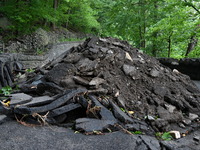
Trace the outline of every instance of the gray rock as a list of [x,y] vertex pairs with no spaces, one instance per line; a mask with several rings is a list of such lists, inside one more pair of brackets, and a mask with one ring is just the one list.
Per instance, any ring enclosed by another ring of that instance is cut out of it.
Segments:
[[89,81],[82,78],[78,76],[73,76],[73,80],[77,83],[83,85],[87,85],[85,86],[89,85]]
[[153,77],[158,77],[160,73],[158,70],[154,69],[150,71],[150,75]]
[[83,59],[81,59],[78,63],[77,65],[79,70],[81,71],[79,72],[86,72],[93,71],[95,68],[96,70],[96,68],[98,64],[98,63],[95,59],[94,61],[90,60],[87,58]]
[[193,122],[189,119],[186,118],[182,121],[184,125],[189,125]]
[[150,121],[154,121],[156,119],[152,116],[149,115],[148,114],[146,118]]
[[124,64],[123,66],[123,70],[126,75],[130,75],[131,76],[136,73],[136,67],[129,65]]
[[92,79],[89,83],[89,85],[98,87],[99,85],[107,81],[103,79],[98,77],[96,77]]
[[87,118],[79,118],[81,119],[77,119],[76,122],[75,126],[76,130],[81,130],[86,132],[101,131],[102,131],[112,126],[115,126],[113,125],[117,122],[110,120],[102,120]]
[[44,30],[40,28],[38,28],[35,32],[35,39],[38,45],[40,46],[44,46],[48,45],[50,40],[47,32]]
[[189,119],[194,120],[198,118],[199,116],[195,114],[189,113]]
[[176,108],[175,106],[167,104],[165,104],[165,106],[170,113],[173,113]]
[[30,102],[32,100],[32,96],[28,95],[24,93],[19,93],[15,94],[11,94],[12,98],[11,96],[11,100],[10,105],[24,104]]
[[159,85],[154,85],[153,89],[154,93],[163,97],[164,96],[169,92],[169,89],[167,87]]
[[77,87],[77,86],[74,80],[73,81],[73,77],[69,76],[65,77],[67,78],[61,80],[60,83],[62,87],[70,89]]

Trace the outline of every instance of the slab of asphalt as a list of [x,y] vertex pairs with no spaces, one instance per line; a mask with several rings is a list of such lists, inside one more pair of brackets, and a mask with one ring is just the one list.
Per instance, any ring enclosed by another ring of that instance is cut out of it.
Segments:
[[193,80],[193,81],[200,90],[200,81],[196,80]]
[[[120,132],[109,133],[105,135],[91,135],[87,136],[79,133],[77,135],[74,131],[70,129],[55,126],[35,127],[30,127],[24,126],[20,124],[15,121],[8,121],[8,120],[0,125],[0,150],[125,150],[134,149],[141,143],[135,143],[138,142],[139,135],[132,136],[124,133]],[[159,144],[157,142],[154,149],[159,148]],[[156,147],[157,144],[157,148]]]

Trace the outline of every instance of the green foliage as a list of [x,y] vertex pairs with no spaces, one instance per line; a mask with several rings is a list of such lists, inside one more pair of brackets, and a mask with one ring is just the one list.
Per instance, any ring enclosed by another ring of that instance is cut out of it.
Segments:
[[53,23],[53,25],[58,27],[61,26],[70,26],[71,28],[87,32],[97,31],[100,27],[100,25],[97,20],[96,11],[91,8],[90,3],[91,5],[90,0],[73,0],[75,1],[67,0],[63,0],[61,1],[57,0],[58,4],[58,6],[53,8],[54,4],[53,6],[55,0],[35,0],[31,1],[17,0],[19,1],[13,0],[7,0],[1,3],[0,12],[7,16],[12,23],[12,24],[9,28],[13,33],[14,34],[16,33],[20,35],[21,33],[25,34],[30,33],[39,27],[50,27]]
[[[157,57],[168,57],[181,58],[185,57],[191,37],[198,39],[200,38],[200,4],[199,0],[72,0],[32,0],[27,1],[23,0],[8,0],[0,2],[0,13],[1,13],[8,17],[12,24],[8,29],[13,32],[7,36],[8,39],[17,35],[29,33],[40,27],[51,28],[59,27],[63,26],[73,30],[86,32],[87,33],[95,33],[102,36],[110,36],[129,41],[133,46],[138,48],[148,54]],[[186,57],[200,57],[199,51],[199,44],[197,43],[190,51],[189,55]],[[55,2],[58,2],[58,5],[54,6]]]
[[2,87],[2,89],[0,89],[0,93],[4,95],[10,95],[12,90],[14,90],[9,86],[5,86],[7,87]]
[[26,72],[31,73],[35,71],[33,68],[28,68],[27,67]]
[[78,30],[81,31],[90,32],[94,31],[98,31],[100,27],[100,25],[98,21],[97,20],[97,15],[96,17],[97,12],[91,8],[91,4],[90,0],[75,0],[68,3],[70,7],[69,12],[69,26],[74,27]]
[[131,131],[131,133],[136,134],[142,134],[142,131]]
[[120,111],[126,112],[124,108],[119,108],[122,110]]
[[168,141],[172,140],[173,138],[170,134],[169,132],[165,132],[163,133],[157,132],[156,135],[156,137],[163,140]]
[[[171,56],[169,57],[180,58],[185,57],[186,52],[190,38],[195,35],[195,38],[199,38],[199,23],[200,25],[199,16],[200,14],[198,10],[200,10],[200,6],[198,1],[187,0],[188,4],[184,1],[176,0],[147,0],[119,0],[115,1],[109,0],[109,2],[101,2],[108,5],[103,8],[108,8],[103,13],[105,18],[100,20],[103,28],[102,34],[105,36],[112,36],[127,40],[132,42],[134,46],[142,50],[147,54],[159,57],[164,57]],[[197,45],[193,51],[198,50],[199,45]],[[199,56],[199,53],[195,53],[195,57]]]
[[59,40],[60,42],[73,41],[84,41],[86,39],[84,38],[63,38]]

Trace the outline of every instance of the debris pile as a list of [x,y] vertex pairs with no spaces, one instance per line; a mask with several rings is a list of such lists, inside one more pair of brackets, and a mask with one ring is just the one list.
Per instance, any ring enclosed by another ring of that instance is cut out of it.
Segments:
[[15,93],[11,98],[11,103],[8,108],[4,105],[0,106],[0,112],[10,116],[14,116],[20,122],[32,122],[42,124],[46,123],[69,127],[70,126],[76,130],[88,133],[93,132],[107,132],[117,130],[122,130],[128,133],[138,131],[151,135],[157,132],[163,132],[176,130],[185,134],[199,127],[200,105],[200,92],[196,86],[191,82],[188,76],[182,74],[176,70],[172,71],[168,68],[160,64],[156,59],[141,53],[126,42],[111,38],[98,38],[94,37],[86,40],[83,44],[73,48],[63,54],[59,57],[42,68],[36,69],[34,73],[29,74],[25,80],[18,83],[21,91],[32,96],[30,101],[24,101],[20,103],[14,103]]

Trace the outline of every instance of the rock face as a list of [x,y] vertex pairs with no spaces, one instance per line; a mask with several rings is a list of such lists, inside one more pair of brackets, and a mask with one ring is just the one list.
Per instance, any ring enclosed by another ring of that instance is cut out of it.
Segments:
[[[42,29],[43,28],[38,28],[35,32],[30,35],[28,35],[18,38],[14,41],[10,41],[6,43],[3,43],[2,47],[0,44],[0,50],[7,53],[16,53],[30,54],[34,55],[46,52],[51,46],[53,44],[62,42],[64,40],[72,38],[77,39],[84,38],[92,36],[92,35],[85,34],[81,33],[75,33],[62,29],[64,30],[58,30],[50,32],[48,32]],[[0,20],[0,28],[1,26],[1,18]],[[1,40],[1,36],[0,38]]]
[[[68,123],[72,120],[75,122],[75,128],[89,132],[95,130],[99,130],[103,131],[115,128],[114,130],[119,129],[126,132],[131,131],[141,131],[146,134],[153,135],[157,132],[179,131],[180,135],[189,133],[199,128],[200,104],[200,91],[191,81],[188,76],[172,71],[159,63],[156,59],[141,53],[126,42],[111,38],[90,38],[80,45],[71,49],[56,59],[36,71],[30,79],[20,84],[21,91],[36,96],[41,95],[56,96],[60,94],[63,95],[48,104],[37,107],[19,106],[14,109],[14,113],[32,115],[35,113],[43,113],[49,111],[52,116],[56,114],[62,115],[63,118],[68,118],[69,122],[59,121],[59,123]],[[141,140],[147,143],[149,139],[145,139],[146,136],[141,136]],[[168,142],[163,142],[164,147],[172,147]],[[78,116],[72,113],[80,112]],[[71,110],[73,106],[74,112],[70,113]],[[71,120],[70,115],[75,116]],[[59,118],[54,118],[53,122]],[[77,87],[81,89],[76,91]],[[148,149],[154,149],[153,147]]]

